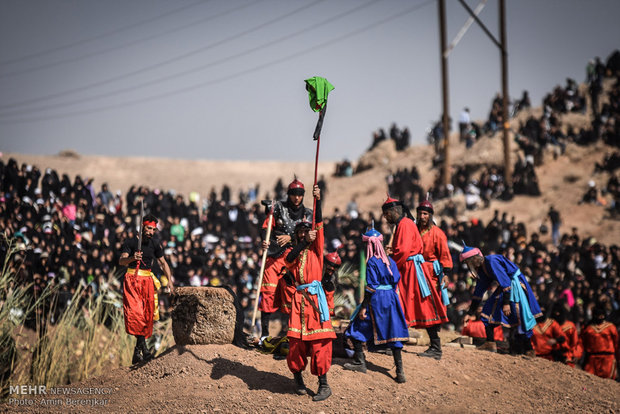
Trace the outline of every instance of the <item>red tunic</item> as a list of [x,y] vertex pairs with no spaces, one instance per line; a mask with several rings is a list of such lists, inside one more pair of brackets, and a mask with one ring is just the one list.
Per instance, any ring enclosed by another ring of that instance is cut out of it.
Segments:
[[[452,258],[450,254],[447,242],[447,238],[442,230],[433,224],[429,229],[420,231],[420,235],[423,243],[423,256],[425,261],[432,263],[437,260],[442,266],[442,268],[452,268],[453,266]],[[434,281],[433,286],[436,290],[440,282],[434,270],[432,274]],[[447,313],[446,307],[441,300],[440,304],[444,309],[444,313]],[[439,291],[439,295],[441,296],[441,291]]]
[[[531,342],[537,356],[550,360],[554,360],[552,353],[554,351],[568,351],[568,342],[566,337],[559,324],[554,319],[549,319],[537,324],[533,329],[533,334],[531,338]],[[547,342],[551,339],[555,339],[556,341],[560,338],[564,338],[564,342],[551,345]]]
[[[290,313],[290,303],[294,288],[286,285],[282,277],[282,270],[286,265],[285,261],[286,251],[278,257],[272,257],[268,256],[266,260],[262,283],[260,290],[261,298],[258,309],[262,312],[272,313],[279,310],[285,313]],[[261,228],[266,229],[268,225],[268,219],[265,220]],[[275,219],[272,222],[272,231],[275,227]]]
[[605,321],[597,325],[590,325],[583,330],[581,335],[584,351],[586,355],[584,370],[600,377],[605,378],[615,379],[617,374],[616,357],[618,354],[618,333],[616,327],[610,323]]
[[126,332],[131,335],[148,338],[152,335],[153,327],[155,303],[154,302],[154,285],[150,270],[140,269],[136,276],[135,269],[129,268],[125,274],[123,286],[123,308]]
[[427,230],[422,230],[420,233],[423,245],[423,255],[426,262],[433,262],[438,259],[443,268],[453,268],[453,262],[449,250],[447,242],[447,238],[444,233],[439,227],[433,225]]
[[571,366],[575,367],[576,362],[580,359],[583,353],[582,345],[575,325],[573,322],[566,320],[560,327],[566,336],[569,350],[566,354],[567,359],[566,363]]
[[[306,298],[303,292],[295,290],[292,297],[288,331],[287,336],[290,338],[297,338],[306,341],[337,337],[334,331],[330,320],[320,323],[320,315],[308,301],[308,297],[318,309],[317,296],[308,294]],[[287,267],[293,276],[296,285],[308,284],[314,281],[321,281],[323,272],[323,256],[324,236],[323,223],[317,224],[317,235],[316,239],[309,247],[302,251],[293,263],[287,263]]]
[[[472,320],[467,323],[463,328],[461,334],[475,338],[482,338],[486,339],[486,332],[484,323],[480,320]],[[504,341],[503,330],[501,325],[497,325],[494,329],[494,341]]]
[[392,256],[396,263],[401,276],[398,286],[399,294],[405,317],[411,327],[422,328],[437,325],[448,321],[445,308],[442,304],[440,295],[436,288],[433,266],[431,262],[426,262],[421,265],[431,294],[425,298],[421,297],[414,261],[407,258],[422,253],[423,247],[419,232],[414,222],[407,217],[403,217],[399,222],[396,228],[392,247],[393,251]]

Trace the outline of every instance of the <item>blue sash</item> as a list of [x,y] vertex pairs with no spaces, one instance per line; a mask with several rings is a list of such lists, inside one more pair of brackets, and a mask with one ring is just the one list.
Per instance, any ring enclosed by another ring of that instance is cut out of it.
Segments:
[[[351,317],[350,316],[350,321],[353,321],[357,316],[361,308],[362,304],[359,304],[354,311]],[[391,285],[378,285],[375,290],[393,290],[393,286]],[[367,289],[372,289],[368,287],[367,287]]]
[[441,286],[441,293],[442,301],[445,306],[448,306],[450,303],[450,301],[447,290],[443,282],[442,281],[444,273],[443,272],[443,267],[439,261],[440,260],[436,260],[434,261],[433,262],[433,268],[436,275],[441,283],[440,288]]
[[308,284],[305,284],[297,286],[297,291],[301,291],[307,288],[307,292],[312,295],[316,295],[319,309],[321,323],[325,322],[329,320],[329,309],[327,301],[323,287],[321,281],[316,280]]
[[428,297],[431,293],[429,288],[421,264],[425,262],[422,254],[416,254],[408,257],[407,261],[413,261],[415,266],[416,271],[416,275],[418,282],[421,296],[424,298]]
[[510,301],[516,303],[520,303],[519,309],[521,322],[520,327],[524,332],[530,331],[536,325],[536,321],[530,309],[528,298],[521,285],[519,278],[521,274],[520,270],[517,270],[513,275],[511,279]]

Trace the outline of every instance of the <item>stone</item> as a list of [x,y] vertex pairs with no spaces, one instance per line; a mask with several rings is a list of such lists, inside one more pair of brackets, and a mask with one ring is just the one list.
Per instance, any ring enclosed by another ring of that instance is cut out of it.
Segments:
[[175,289],[174,306],[171,314],[172,318],[172,332],[177,345],[212,344],[232,344],[235,334],[236,310],[233,295],[225,289],[213,287],[179,287]]

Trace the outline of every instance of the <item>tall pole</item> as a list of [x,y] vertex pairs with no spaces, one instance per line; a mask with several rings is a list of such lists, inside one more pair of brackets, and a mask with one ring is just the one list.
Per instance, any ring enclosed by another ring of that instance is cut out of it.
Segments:
[[502,112],[503,126],[504,165],[505,173],[505,184],[508,188],[512,188],[512,167],[510,157],[510,143],[509,136],[510,122],[508,116],[509,97],[508,86],[508,74],[507,53],[505,11],[505,0],[499,0],[499,11],[500,31],[501,53],[502,79],[503,110]]
[[438,0],[438,8],[440,28],[440,52],[442,79],[442,95],[443,109],[442,124],[444,139],[443,146],[444,158],[443,162],[442,181],[444,185],[448,185],[451,181],[450,172],[449,143],[449,136],[450,132],[449,123],[449,101],[448,78],[448,74],[446,50],[446,34],[445,11],[445,0]]

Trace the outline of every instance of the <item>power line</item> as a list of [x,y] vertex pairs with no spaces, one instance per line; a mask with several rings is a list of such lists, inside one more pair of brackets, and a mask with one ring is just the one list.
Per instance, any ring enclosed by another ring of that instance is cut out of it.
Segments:
[[61,114],[53,114],[48,116],[44,116],[24,119],[6,120],[0,120],[0,124],[16,124],[59,119],[88,114],[102,112],[135,105],[159,100],[194,91],[201,88],[217,84],[285,62],[343,41],[413,12],[435,2],[435,0],[427,0],[424,2],[382,19],[364,27],[350,32],[338,37],[334,38],[298,52],[232,74],[209,81],[199,83],[179,89],[168,92],[128,101],[118,104],[104,106]]
[[38,52],[12,59],[0,62],[0,66],[3,66],[19,62],[46,55],[96,41],[108,37],[112,36],[117,34],[161,19],[184,10],[206,3],[211,0],[201,0],[176,9],[171,10],[159,15],[116,29],[101,34],[90,38],[84,39]]
[[[133,71],[96,82],[89,85],[47,95],[42,97],[34,98],[8,104],[0,105],[0,110],[7,108],[13,108],[27,105],[33,103],[54,99],[63,96],[84,91],[108,84],[171,64],[205,51],[237,39],[271,25],[279,22],[293,15],[312,7],[317,4],[327,0],[316,0],[316,1],[293,10],[268,21],[234,35],[215,42],[208,45],[165,60],[153,65],[146,66]],[[65,105],[70,105],[90,100],[88,97]],[[35,110],[48,109],[51,105],[47,105],[42,108],[40,107],[32,109]],[[20,111],[9,111],[1,115],[20,113]],[[107,94],[99,95],[97,98],[108,96],[111,94]],[[136,89],[136,87],[127,89],[130,90]],[[51,107],[58,106],[57,104]]]
[[218,14],[213,16],[206,17],[180,27],[169,30],[168,31],[127,42],[123,44],[101,49],[97,51],[76,57],[55,62],[24,70],[18,70],[11,72],[0,74],[0,79],[8,78],[42,70],[47,69],[69,63],[73,63],[78,61],[97,56],[107,53],[116,51],[141,43],[174,33],[188,28],[223,16],[250,6],[253,6],[264,0],[257,0],[254,2],[248,3]]

